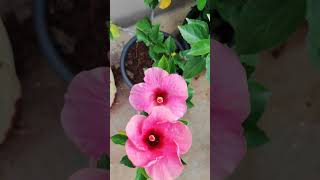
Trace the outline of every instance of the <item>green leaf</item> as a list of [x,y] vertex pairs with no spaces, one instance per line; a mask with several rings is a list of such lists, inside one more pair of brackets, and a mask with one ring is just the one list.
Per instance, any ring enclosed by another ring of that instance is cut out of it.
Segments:
[[156,45],[162,45],[164,39],[164,35],[160,30],[160,24],[155,24],[157,25],[153,25],[151,29],[151,31],[152,32],[148,33],[149,37],[155,46]]
[[241,55],[240,58],[240,62],[248,65],[251,66],[255,67],[257,65],[258,61],[258,55],[256,54],[252,54],[250,55]]
[[187,81],[188,87],[188,99],[186,100],[187,106],[189,109],[193,107],[194,105],[192,102],[192,100],[194,92],[193,88],[192,88],[189,86],[190,82],[189,80],[189,84]]
[[182,26],[180,26],[178,27],[180,32],[184,39],[185,40],[190,44],[196,43],[197,42],[203,39],[208,39],[209,37],[209,31],[203,27],[204,26],[198,24],[192,23],[193,24],[189,24]]
[[249,126],[244,128],[245,136],[248,148],[255,148],[265,144],[269,142],[270,141],[265,132],[260,129],[256,126]]
[[176,50],[176,44],[174,39],[170,36],[166,39],[165,44],[166,47],[168,52],[171,53],[175,52]]
[[250,79],[252,76],[256,68],[255,68],[258,62],[258,56],[257,54],[254,54],[250,55],[241,55],[240,57],[240,61],[245,69],[247,77],[247,79]]
[[170,65],[169,61],[166,56],[163,55],[159,62],[158,61],[157,67],[159,67],[164,70],[170,73]]
[[111,139],[114,144],[125,145],[126,142],[128,138],[126,135],[121,134],[117,134],[113,136],[112,135]]
[[308,29],[309,31],[307,37],[307,44],[309,55],[310,59],[311,57],[311,62],[318,67],[320,67],[320,35],[319,37],[320,31],[320,23],[319,25],[320,13],[319,9],[320,5],[320,1],[318,0],[307,0],[307,18],[309,27]]
[[196,19],[192,19],[186,18],[187,23],[190,24],[197,24],[201,26],[207,31],[209,31],[209,27],[207,22],[200,20]]
[[197,0],[197,7],[199,11],[202,11],[204,8],[207,2],[207,0]]
[[185,120],[181,119],[179,121],[185,125],[188,126],[189,124],[189,122]]
[[176,65],[182,70],[184,70],[184,68],[186,61],[185,61],[182,59],[181,59],[180,55],[175,55],[177,56],[172,57],[172,61],[173,60],[175,65]]
[[109,170],[110,168],[110,160],[107,154],[104,154],[104,156],[103,154],[97,162],[97,168],[102,169],[104,169]]
[[206,61],[204,59],[200,58],[193,58],[186,61],[186,63],[184,68],[184,72],[183,75],[185,79],[189,79],[194,77],[198,75],[205,69]]
[[210,53],[210,40],[208,39],[204,39],[202,40],[201,40],[193,44],[191,44],[191,49],[188,54],[190,55],[197,56],[205,55],[209,53]]
[[144,0],[145,6],[146,4],[149,8],[154,9],[158,6],[159,2],[159,0]]
[[151,22],[148,18],[144,18],[140,20],[136,23],[136,29],[140,30],[141,31],[147,33],[145,32],[150,32],[152,28],[152,26]]
[[145,46],[150,46],[151,42],[149,39],[149,37],[143,32],[144,31],[136,30],[137,42],[143,42],[147,45]]
[[191,100],[188,100],[186,101],[188,109],[192,109],[190,108],[194,107],[194,105]]
[[109,35],[111,40],[118,38],[120,35],[120,30],[118,26],[113,23],[112,22],[111,20],[110,23],[110,32],[109,30],[110,34]]
[[152,51],[153,51],[158,54],[165,53],[169,52],[167,50],[163,45],[164,44],[156,44],[151,47]]
[[296,28],[303,24],[305,19],[306,1],[304,0],[258,0],[215,0],[214,4],[216,8],[225,20],[231,24],[235,32],[235,48],[239,54],[254,54],[266,49],[272,48],[287,40],[290,35],[298,29]]
[[169,65],[170,69],[169,67],[169,73],[176,73],[176,67],[175,62],[173,57],[169,57],[169,61],[170,67]]
[[192,98],[194,94],[194,89],[189,86],[188,87],[188,99],[192,99]]
[[209,53],[206,57],[206,77],[209,82],[210,82],[211,77],[210,70],[210,65],[211,67],[210,60],[210,55]]
[[135,167],[131,161],[126,154],[125,156],[123,156],[120,162],[122,164],[130,168],[135,168]]
[[267,102],[267,101],[271,94],[266,88],[257,82],[252,80],[248,80],[248,85],[250,96],[251,109],[250,113],[248,117],[244,123],[244,127],[247,127],[256,126],[256,125],[258,121],[262,116],[265,110],[265,109]]
[[145,168],[138,168],[136,171],[136,175],[135,180],[147,180],[149,178],[144,169]]
[[149,48],[149,49],[148,53],[152,60],[155,61],[155,62],[160,60],[162,56],[159,54],[155,52],[154,52],[152,48]]
[[187,163],[181,158],[180,158],[183,165],[187,165]]
[[141,115],[148,116],[148,113],[144,111],[143,111],[139,114]]

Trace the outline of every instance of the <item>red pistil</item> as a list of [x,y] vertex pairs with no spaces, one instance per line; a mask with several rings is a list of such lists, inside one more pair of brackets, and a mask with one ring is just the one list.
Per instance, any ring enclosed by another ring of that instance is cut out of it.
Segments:
[[156,98],[157,104],[162,104],[164,102],[164,98],[160,96]]
[[156,138],[154,135],[150,135],[149,137],[149,141],[153,142],[157,139]]

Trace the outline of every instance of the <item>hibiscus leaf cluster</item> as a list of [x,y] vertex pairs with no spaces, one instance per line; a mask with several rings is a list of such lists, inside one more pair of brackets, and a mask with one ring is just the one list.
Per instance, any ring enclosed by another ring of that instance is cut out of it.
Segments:
[[[214,10],[218,13],[220,17],[217,24],[214,25],[214,30],[219,38],[226,40],[225,35],[226,29],[228,29],[228,44],[234,46],[237,52],[241,55],[257,54],[257,53],[276,47],[280,44],[284,43],[298,28],[304,24],[306,19],[308,22],[308,34],[306,40],[311,62],[318,67],[320,67],[320,50],[320,40],[318,36],[320,32],[319,20],[320,14],[319,12],[320,4],[319,0],[301,0],[283,1],[279,2],[278,0],[261,0],[257,1],[253,0],[214,0],[213,5]],[[224,32],[220,30],[222,25],[229,28],[224,28]]]
[[183,75],[187,79],[193,78],[198,75],[205,69],[207,69],[206,76],[209,81],[210,79],[210,33],[208,24],[204,21],[195,19],[190,19],[186,18],[187,24],[178,27],[181,34],[183,38],[192,48],[185,50],[182,54],[186,60]]
[[[187,105],[189,109],[193,107],[192,99],[193,95],[193,90],[190,86],[191,78],[192,78],[198,75],[204,70],[206,66],[206,62],[210,62],[210,53],[201,56],[197,56],[189,55],[189,50],[178,49],[175,39],[168,35],[166,39],[164,33],[160,31],[160,24],[153,25],[149,18],[145,18],[136,22],[136,30],[137,42],[142,42],[148,47],[149,51],[149,55],[153,62],[153,67],[158,67],[170,73],[176,73],[184,76],[186,82],[188,86],[188,94]],[[201,22],[204,27],[206,27],[205,30],[206,35],[202,36],[208,38],[208,26],[205,22]],[[195,21],[194,19],[189,21]],[[208,67],[209,70],[209,64]]]

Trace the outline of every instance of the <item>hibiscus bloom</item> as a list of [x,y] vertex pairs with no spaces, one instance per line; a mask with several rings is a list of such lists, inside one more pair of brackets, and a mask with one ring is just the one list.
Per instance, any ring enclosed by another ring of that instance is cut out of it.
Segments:
[[[109,101],[107,101],[107,94],[109,90],[107,87],[109,73],[107,67],[93,69],[95,70],[81,72],[76,76],[69,85],[65,98],[65,103],[61,115],[62,124],[66,134],[75,145],[93,161],[97,160],[101,155],[109,152],[109,134],[107,108],[109,108]],[[110,176],[108,171],[95,168],[95,163],[93,163],[90,168],[80,170],[70,177],[70,180],[103,180]]]
[[186,101],[188,97],[188,92],[187,85],[184,79],[180,75],[176,74],[171,74],[159,68],[155,67],[146,70],[144,79],[144,83],[140,83],[133,86],[130,93],[129,100],[132,106],[138,111],[144,111],[151,114],[152,109],[157,106],[164,106],[171,110],[174,116],[175,121],[176,120],[182,117],[186,113],[187,109]]
[[149,176],[154,180],[172,180],[178,177],[182,173],[183,167],[180,157],[181,155],[186,153],[190,149],[192,142],[192,135],[188,127],[179,121],[176,121],[174,116],[167,108],[161,107],[154,107],[154,109],[148,117],[140,115],[136,115],[132,117],[126,127],[126,133],[128,137],[126,144],[126,152],[129,158],[135,166],[144,168]]
[[212,149],[213,155],[212,154],[213,164],[213,179],[218,180],[222,180],[232,173],[246,152],[246,142],[243,133],[242,124],[248,115],[250,110],[249,94],[248,92],[246,76],[245,72],[236,53],[231,49],[223,45],[216,41],[213,41],[211,48],[212,48],[211,58],[213,62],[213,99],[212,106],[213,112],[212,121],[214,129],[211,133],[211,143],[213,143]]

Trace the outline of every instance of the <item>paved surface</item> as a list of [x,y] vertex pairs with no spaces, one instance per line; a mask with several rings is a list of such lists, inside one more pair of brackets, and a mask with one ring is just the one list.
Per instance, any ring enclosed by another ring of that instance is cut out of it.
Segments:
[[272,91],[272,96],[265,113],[261,121],[260,126],[264,129],[271,139],[271,143],[257,149],[250,150],[242,163],[230,180],[309,180],[313,180],[320,179],[320,158],[319,154],[320,150],[320,113],[319,109],[320,105],[320,68],[316,69],[312,67],[307,57],[305,42],[306,28],[303,27],[291,37],[287,44],[283,48],[281,53],[278,58],[272,57],[270,53],[266,53],[262,54],[260,63],[257,70],[256,78]]
[[66,137],[60,124],[60,113],[63,103],[63,96],[66,89],[66,85],[62,80],[58,79],[56,75],[48,66],[43,58],[37,53],[24,60],[24,74],[20,77],[22,88],[22,105],[21,118],[16,122],[16,126],[11,133],[9,137],[4,144],[0,145],[0,180],[19,180],[23,179],[32,180],[38,180],[42,179],[51,180],[65,180],[68,176],[81,167],[87,167],[88,164],[86,158],[80,154],[78,150],[74,147]]

